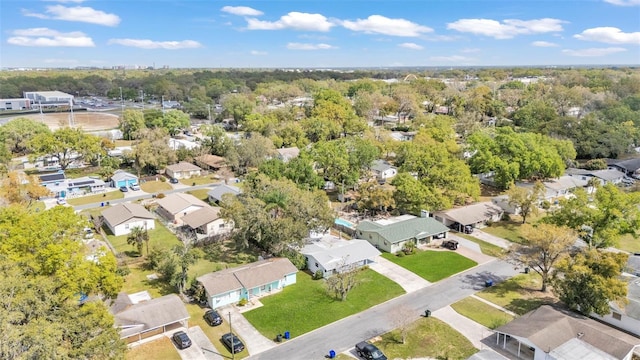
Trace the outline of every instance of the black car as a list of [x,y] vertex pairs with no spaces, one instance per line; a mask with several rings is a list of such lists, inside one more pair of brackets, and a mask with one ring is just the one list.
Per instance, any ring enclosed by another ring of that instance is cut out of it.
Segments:
[[170,178],[169,182],[172,184],[176,184],[179,183],[178,179],[174,178]]
[[206,322],[211,326],[217,326],[221,324],[222,324],[223,320],[222,318],[217,311],[213,310],[210,310],[206,311],[203,317]]
[[172,337],[173,340],[176,345],[179,349],[184,349],[189,347],[193,344],[187,334],[183,331],[179,331],[175,333],[174,333]]
[[128,188],[126,186],[122,186],[119,188],[121,192],[128,192]]
[[231,333],[227,333],[223,335],[222,335],[221,339],[224,344],[229,350],[231,352],[235,354],[236,353],[242,352],[244,349],[244,345],[243,343],[238,337]]

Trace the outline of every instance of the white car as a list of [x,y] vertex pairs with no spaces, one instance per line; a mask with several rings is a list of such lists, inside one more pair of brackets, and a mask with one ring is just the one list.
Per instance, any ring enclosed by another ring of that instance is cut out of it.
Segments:
[[67,203],[65,198],[58,198],[56,201],[58,205],[66,205]]
[[140,190],[140,188],[138,184],[130,184],[130,186],[129,186],[132,191],[136,191]]

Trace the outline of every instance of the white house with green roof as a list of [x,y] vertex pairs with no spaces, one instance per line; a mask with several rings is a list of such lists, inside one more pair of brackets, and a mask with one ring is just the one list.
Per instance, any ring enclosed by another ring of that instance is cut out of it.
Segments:
[[441,239],[446,238],[449,230],[446,226],[432,218],[426,217],[418,217],[411,215],[402,215],[402,216],[374,221],[362,221],[356,227],[355,238],[366,240],[380,250],[392,253],[402,250],[407,242],[412,242],[418,245],[428,244],[434,239]]

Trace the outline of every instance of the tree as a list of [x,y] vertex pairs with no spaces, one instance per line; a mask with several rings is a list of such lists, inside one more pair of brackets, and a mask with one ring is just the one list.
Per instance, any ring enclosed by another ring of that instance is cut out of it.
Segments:
[[142,111],[131,109],[125,109],[122,115],[119,119],[119,128],[122,132],[124,139],[129,140],[138,138],[140,131],[146,128],[144,114]]
[[620,277],[629,256],[625,253],[606,252],[591,249],[558,262],[552,278],[553,291],[568,307],[587,315],[594,313],[603,316],[610,313],[610,302],[624,302],[626,298],[628,283]]
[[162,126],[171,136],[175,136],[181,129],[186,129],[191,125],[189,115],[179,110],[171,110],[165,112],[162,119]]
[[147,255],[149,254],[148,245],[149,238],[147,230],[139,226],[134,226],[127,237],[127,244],[135,246],[140,256],[142,256],[142,251],[144,243],[148,244],[147,245]]
[[221,156],[225,156],[230,148],[234,147],[233,140],[228,137],[223,127],[216,125],[209,125],[205,124],[200,127],[200,133],[204,136],[202,141],[203,146],[209,149],[210,153],[216,155]]
[[74,161],[80,162],[86,158],[91,158],[100,154],[104,156],[107,153],[102,149],[100,138],[94,135],[88,134],[80,129],[75,128],[63,127],[51,133],[40,133],[33,137],[29,144],[30,147],[36,155],[53,156],[57,157],[60,167],[64,170]]
[[394,207],[395,203],[392,189],[387,186],[379,185],[375,180],[359,185],[359,194],[356,203],[359,211],[369,210],[373,213],[382,212],[388,212],[388,209]]
[[50,194],[50,191],[45,187],[40,185],[38,178],[34,175],[28,176],[23,173],[20,173],[16,171],[10,171],[2,182],[2,187],[0,187],[0,195],[11,204],[24,204],[29,207],[32,203],[32,202]]
[[407,336],[409,333],[410,325],[414,322],[416,317],[415,313],[412,309],[405,305],[401,305],[393,308],[389,314],[389,318],[396,330],[399,331],[401,338],[400,343],[405,345]]
[[515,255],[517,262],[532,269],[541,276],[542,280],[541,291],[545,292],[548,285],[553,267],[567,255],[577,239],[577,234],[569,228],[541,223],[534,226],[530,225],[524,225],[521,229],[521,235],[525,239],[525,243],[520,245],[511,253]]
[[132,154],[134,161],[133,167],[137,170],[139,176],[144,169],[148,172],[152,172],[176,161],[177,157],[175,151],[170,148],[168,142],[169,138],[165,129],[160,128],[156,129],[146,129],[141,132],[139,141],[135,147]]
[[585,241],[590,248],[604,248],[615,245],[622,234],[636,234],[640,226],[640,212],[638,208],[640,204],[640,195],[636,193],[626,193],[610,183],[597,189],[592,202],[586,191],[581,188],[575,190],[573,198],[561,200],[559,207],[548,214],[542,221],[552,224],[569,227],[578,233],[581,239]]
[[359,283],[358,275],[359,271],[354,265],[349,265],[346,263],[346,259],[342,259],[340,264],[338,267],[339,271],[326,280],[326,284],[327,290],[337,299],[339,299],[346,302],[348,293]]
[[249,114],[253,112],[255,104],[247,95],[234,93],[235,94],[227,94],[222,97],[220,102],[224,109],[224,114],[233,118],[236,125],[241,126]]
[[182,245],[177,245],[173,248],[173,252],[177,260],[176,262],[178,269],[174,272],[174,276],[170,279],[170,284],[176,287],[180,294],[184,294],[185,292],[188,276],[188,268],[192,265],[203,255],[200,249],[193,248],[190,244],[185,243]]
[[522,219],[522,223],[525,224],[528,216],[537,214],[539,209],[538,205],[540,198],[544,193],[545,189],[543,184],[538,180],[531,188],[527,188],[519,186],[513,186],[506,192],[509,200],[509,205],[513,206],[518,209]]
[[325,120],[332,124],[332,128],[339,129],[339,133],[330,134],[330,139],[335,139],[341,133],[345,136],[352,134],[358,134],[363,132],[366,127],[366,123],[356,115],[349,101],[338,92],[334,90],[325,89],[318,92],[314,97],[314,106],[311,113],[312,117]]
[[230,148],[227,154],[227,160],[231,166],[243,172],[250,168],[254,168],[260,166],[260,164],[266,160],[266,156],[273,154],[275,149],[271,140],[257,133],[251,133],[249,136],[241,140],[239,144],[234,148]]
[[432,209],[432,207],[437,201],[434,197],[429,188],[406,172],[402,172],[392,179],[391,184],[395,187],[395,191],[393,195],[397,209],[402,213],[406,213],[410,214],[419,215],[422,210]]
[[20,155],[27,154],[30,150],[29,143],[33,137],[39,134],[51,133],[47,125],[38,121],[26,118],[18,118],[8,122],[0,127],[0,140],[11,154]]

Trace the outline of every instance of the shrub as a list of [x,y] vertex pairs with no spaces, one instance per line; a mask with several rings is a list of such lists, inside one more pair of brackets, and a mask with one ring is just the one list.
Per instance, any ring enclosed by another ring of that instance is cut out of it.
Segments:
[[323,278],[323,271],[321,270],[316,270],[313,276],[314,281],[315,280],[318,280]]
[[130,274],[131,272],[131,271],[128,266],[124,266],[122,267],[118,267],[116,270],[116,274],[120,276],[124,277]]
[[159,193],[156,197],[157,199],[161,199],[165,197],[166,197],[166,195],[162,193]]
[[238,303],[238,306],[245,306],[248,302],[246,298],[242,298]]
[[396,253],[396,256],[399,257],[403,257],[405,256],[405,252],[404,251],[400,251]]
[[545,200],[541,203],[541,207],[545,210],[549,210],[550,206],[551,208],[551,203],[549,201]]

